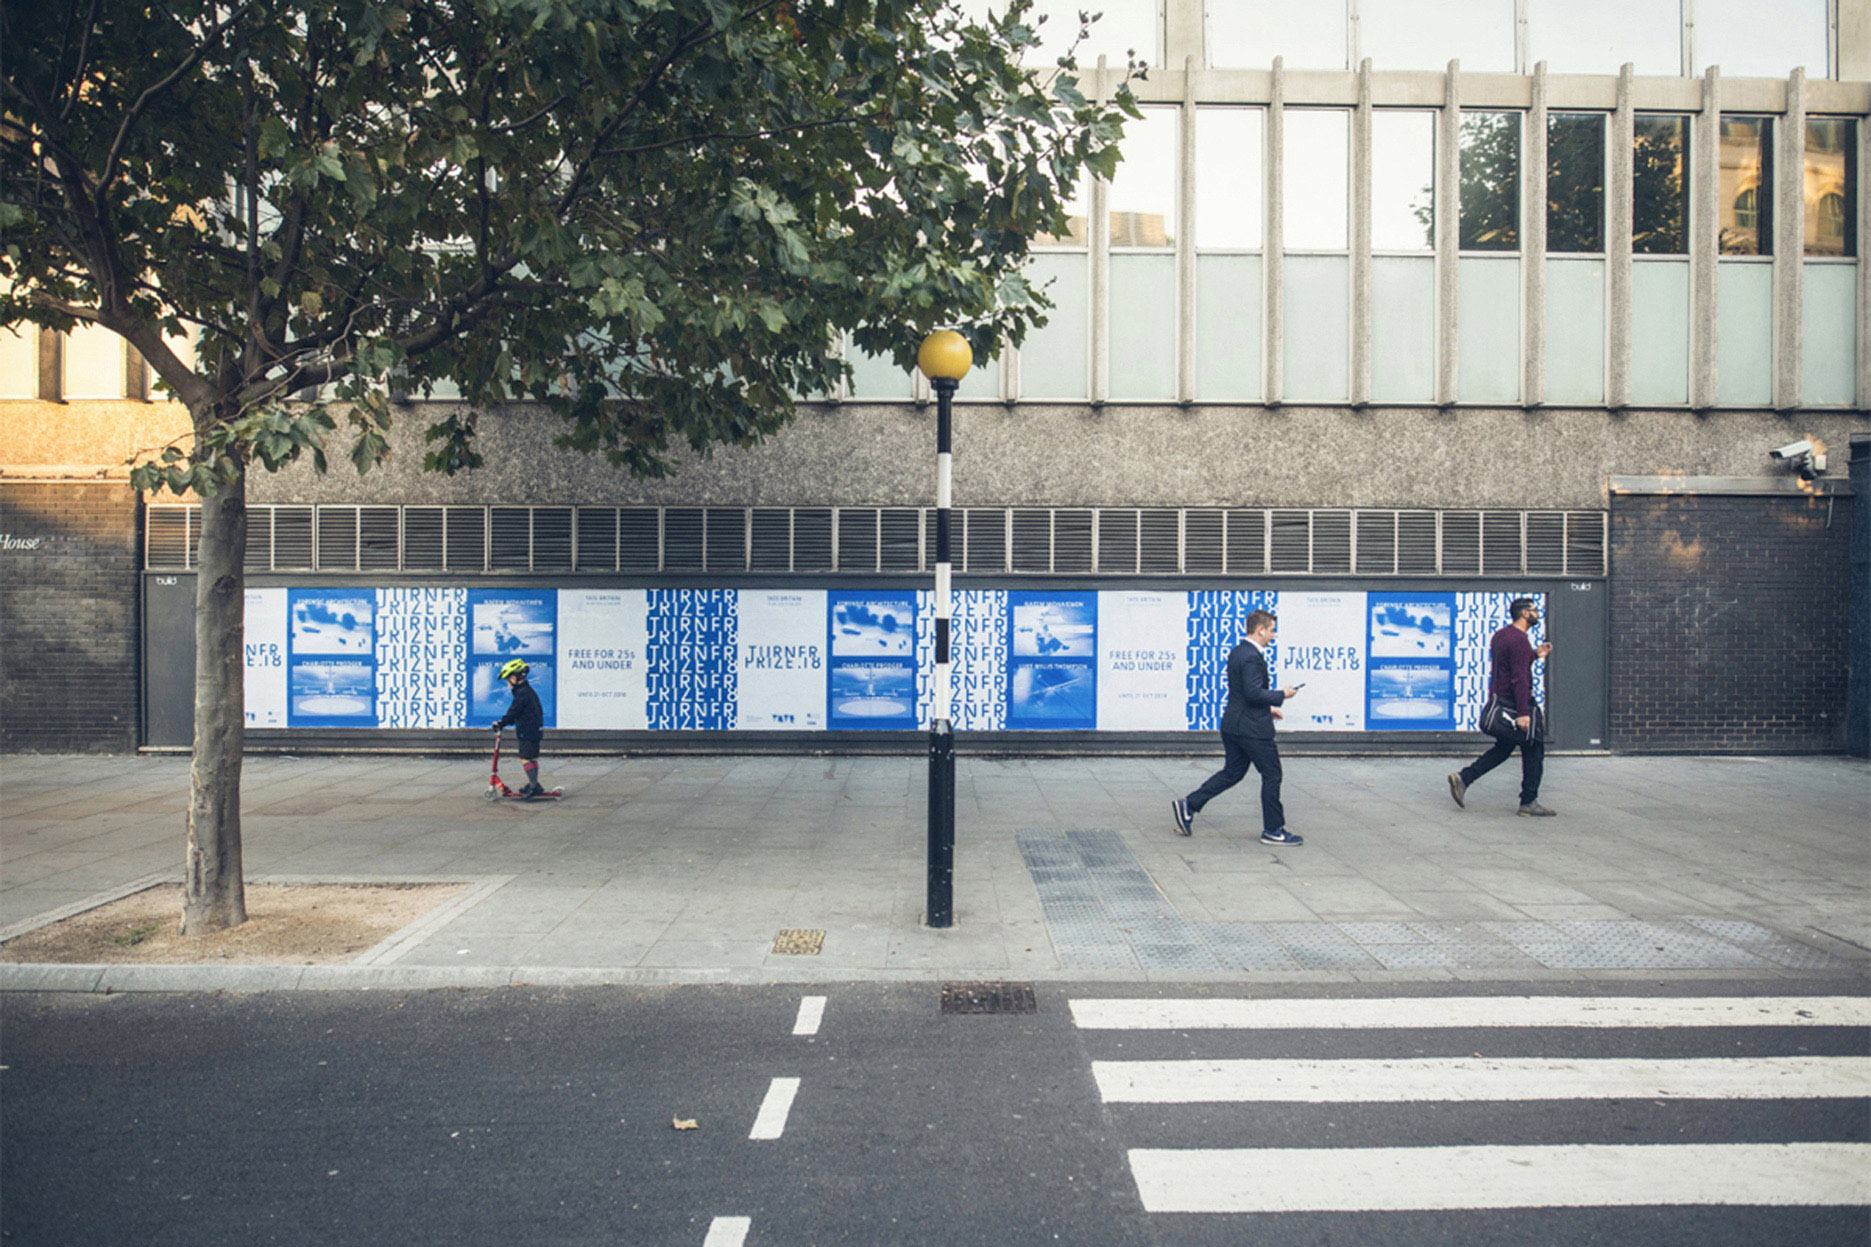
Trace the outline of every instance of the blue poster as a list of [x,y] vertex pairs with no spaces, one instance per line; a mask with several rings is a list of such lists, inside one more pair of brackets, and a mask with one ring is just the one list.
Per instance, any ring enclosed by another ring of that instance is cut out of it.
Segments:
[[833,729],[916,729],[917,723],[916,594],[908,591],[835,591],[826,595],[829,661],[827,726]]
[[296,589],[288,589],[287,656],[287,726],[377,728],[375,650],[375,591],[371,589]]
[[1008,596],[1008,729],[1094,730],[1096,726],[1097,594],[1010,592]]
[[645,713],[650,730],[732,730],[738,715],[739,590],[656,589],[648,591],[645,624]]
[[528,663],[528,680],[540,699],[546,728],[556,726],[555,674],[557,594],[551,589],[484,590],[469,589],[466,598],[469,659],[466,718],[468,726],[484,726],[503,716],[511,704],[511,690],[498,674],[501,667],[517,657]]
[[1456,606],[1454,593],[1371,592],[1367,596],[1367,648],[1366,729],[1377,731],[1447,731],[1455,728],[1455,664]]
[[[1259,609],[1278,614],[1279,596],[1276,590],[1200,590],[1189,592],[1186,640],[1187,702],[1186,725],[1190,731],[1218,731],[1227,703],[1226,663],[1229,652],[1246,637],[1246,616]],[[1271,676],[1278,682],[1279,643],[1276,632],[1276,643],[1266,651]]]

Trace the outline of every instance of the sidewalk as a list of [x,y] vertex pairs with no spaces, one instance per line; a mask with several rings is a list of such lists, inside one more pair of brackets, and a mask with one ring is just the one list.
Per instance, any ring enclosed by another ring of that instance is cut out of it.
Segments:
[[[1871,767],[1856,759],[1552,757],[1542,798],[1559,818],[1516,818],[1517,760],[1475,785],[1464,812],[1451,803],[1443,777],[1459,763],[1444,759],[1292,758],[1284,802],[1305,846],[1278,850],[1258,843],[1257,776],[1210,805],[1188,840],[1172,834],[1168,805],[1220,764],[1217,758],[958,759],[955,926],[925,929],[926,763],[920,758],[551,758],[543,775],[570,795],[558,804],[483,803],[484,760],[398,757],[252,757],[244,770],[244,846],[247,881],[466,881],[478,885],[362,964],[343,966],[0,966],[0,990],[170,990],[678,982],[797,982],[876,979],[1307,981],[1839,976],[1862,984],[1871,967]],[[12,756],[4,761],[0,935],[181,873],[188,759]],[[774,952],[781,930],[823,931],[816,956]]]

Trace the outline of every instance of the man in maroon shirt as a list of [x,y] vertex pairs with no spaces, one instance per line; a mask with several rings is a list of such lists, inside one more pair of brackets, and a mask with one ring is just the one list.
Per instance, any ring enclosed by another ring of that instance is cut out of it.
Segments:
[[1523,597],[1510,603],[1511,622],[1494,633],[1490,645],[1491,671],[1489,694],[1512,707],[1522,739],[1502,739],[1473,763],[1447,778],[1456,805],[1465,808],[1465,793],[1471,784],[1507,759],[1517,746],[1522,752],[1523,774],[1518,815],[1532,817],[1551,817],[1556,812],[1540,804],[1537,799],[1543,773],[1544,719],[1533,697],[1532,664],[1553,651],[1550,641],[1535,648],[1527,635],[1540,619],[1535,600]]

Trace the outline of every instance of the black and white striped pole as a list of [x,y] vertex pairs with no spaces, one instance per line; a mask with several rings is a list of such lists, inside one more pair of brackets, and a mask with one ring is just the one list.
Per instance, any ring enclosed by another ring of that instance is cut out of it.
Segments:
[[954,740],[951,719],[951,564],[950,557],[952,457],[951,452],[951,406],[954,393],[972,364],[972,351],[964,337],[952,330],[938,330],[924,339],[918,351],[918,367],[930,381],[937,397],[937,483],[933,700],[929,748],[928,839],[926,923],[931,928],[947,928],[953,923],[954,791]]

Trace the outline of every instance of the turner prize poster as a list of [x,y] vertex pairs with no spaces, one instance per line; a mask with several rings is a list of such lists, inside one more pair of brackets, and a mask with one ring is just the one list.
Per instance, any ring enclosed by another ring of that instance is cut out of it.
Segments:
[[550,589],[489,590],[466,590],[468,638],[471,655],[467,685],[466,724],[477,728],[504,716],[511,703],[511,691],[499,675],[500,668],[515,658],[528,662],[528,679],[540,700],[546,728],[556,727],[556,611],[558,592]]
[[288,594],[288,727],[375,727],[375,591],[370,589],[289,589]]
[[1368,593],[1369,655],[1367,722],[1372,730],[1413,730],[1446,731],[1455,729],[1455,595],[1451,593],[1388,593]]
[[462,728],[468,667],[467,590],[460,588],[388,588],[377,590],[376,684],[378,726],[387,728],[440,729]]
[[246,726],[252,728],[286,727],[288,723],[287,630],[287,590],[280,588],[246,589],[243,627],[245,660],[244,689]]
[[913,592],[853,591],[827,593],[826,629],[829,663],[826,691],[827,725],[834,729],[914,729],[917,725],[916,600]]
[[1185,637],[1189,606],[1187,592],[1101,591],[1096,598],[1099,660],[1097,679],[1097,729],[1101,731],[1180,731],[1186,729],[1188,656]]
[[1098,651],[1096,593],[1008,593],[1009,658],[1008,669],[1007,726],[1013,729],[1089,730],[1096,728]]
[[649,727],[646,702],[647,596],[643,589],[558,590],[557,618],[559,630],[557,726],[568,729],[613,730],[644,730]]
[[822,730],[825,726],[824,706],[826,673],[826,594],[822,591],[740,589],[736,728],[746,730]]
[[1281,732],[1336,732],[1365,730],[1367,657],[1364,620],[1367,595],[1360,592],[1308,592],[1285,590],[1278,595],[1276,688],[1300,688],[1296,695],[1281,707],[1283,718],[1278,726]]

